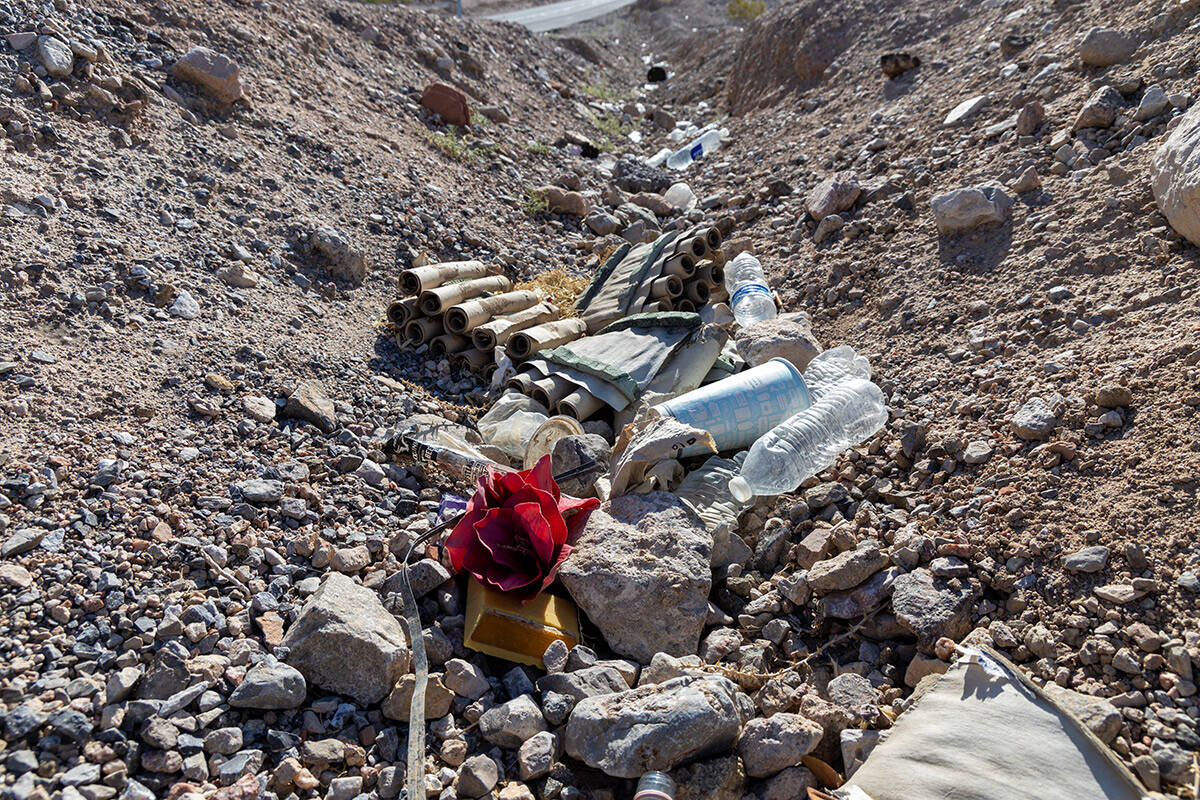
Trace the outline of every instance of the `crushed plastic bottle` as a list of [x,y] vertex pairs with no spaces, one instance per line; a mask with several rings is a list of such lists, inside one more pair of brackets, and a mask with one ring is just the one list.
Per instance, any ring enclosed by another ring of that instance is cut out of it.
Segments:
[[742,252],[725,266],[725,287],[730,296],[730,307],[739,326],[744,327],[756,322],[772,319],[776,317],[776,308],[761,264],[755,256],[747,252]]
[[851,346],[841,345],[822,352],[811,361],[803,373],[805,384],[814,403],[830,389],[842,381],[851,378],[871,379],[871,368],[866,358],[856,353]]
[[805,480],[831,466],[841,452],[869,438],[886,424],[888,416],[883,393],[873,382],[860,378],[851,378],[837,383],[814,405],[797,413],[757,441],[751,448],[739,475],[729,482],[729,490],[736,501],[745,502],[755,496],[773,496],[794,490]]
[[714,531],[724,524],[735,529],[739,514],[748,503],[731,498],[727,488],[730,481],[737,476],[748,453],[743,450],[729,459],[712,456],[698,469],[689,473],[675,490],[676,495],[700,517],[710,531]]
[[677,150],[666,159],[666,166],[671,169],[682,170],[703,156],[716,150],[720,147],[722,139],[720,131],[714,129],[703,133],[687,145]]

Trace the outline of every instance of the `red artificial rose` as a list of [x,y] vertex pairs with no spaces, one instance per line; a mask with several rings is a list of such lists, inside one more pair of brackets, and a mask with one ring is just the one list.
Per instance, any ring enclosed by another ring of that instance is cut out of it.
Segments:
[[550,456],[546,455],[530,470],[515,472],[498,472],[491,469],[479,479],[476,492],[467,505],[466,512],[446,540],[446,547],[455,570],[466,570],[482,583],[527,602],[545,590],[554,580],[558,567],[572,550],[566,542],[581,530],[590,511],[599,505],[599,500],[562,497],[551,473]]

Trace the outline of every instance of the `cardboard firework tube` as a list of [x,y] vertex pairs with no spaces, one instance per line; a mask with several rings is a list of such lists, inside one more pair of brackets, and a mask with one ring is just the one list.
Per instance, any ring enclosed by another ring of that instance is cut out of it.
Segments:
[[430,353],[436,356],[452,355],[467,349],[471,344],[471,340],[464,336],[453,333],[445,333],[431,339],[429,343],[430,347]]
[[665,261],[662,272],[663,275],[672,275],[682,279],[690,278],[696,272],[696,260],[690,253],[678,253]]
[[679,277],[672,275],[665,275],[651,282],[649,297],[655,300],[670,299],[681,296],[684,290],[683,282]]
[[724,285],[725,275],[723,267],[714,263],[708,263],[698,267],[697,273],[697,279],[707,284],[711,290]]
[[675,310],[674,301],[670,299],[664,299],[645,306],[644,311],[648,313],[659,312],[667,312]]
[[696,312],[697,308],[694,302],[686,298],[680,300],[675,303],[675,310],[682,312],[689,312],[693,313]]
[[421,311],[430,316],[441,315],[450,307],[489,292],[506,292],[511,289],[511,281],[505,276],[490,276],[446,285],[421,292],[419,299]]
[[546,323],[523,330],[510,337],[507,344],[508,356],[515,361],[524,360],[531,357],[540,351],[573,341],[586,333],[586,323],[581,319],[573,318]]
[[519,311],[534,306],[540,299],[534,291],[512,291],[472,300],[450,307],[444,314],[444,324],[447,330],[459,334],[465,334],[494,317],[507,313]]
[[527,396],[531,396],[534,389],[534,384],[532,378],[526,373],[518,373],[509,378],[505,384],[505,389],[513,389]]
[[401,272],[398,280],[399,290],[407,295],[418,295],[431,289],[436,288],[451,280],[469,279],[486,277],[494,272],[493,268],[486,265],[482,261],[472,260],[470,261],[448,262],[408,269]]
[[574,384],[558,376],[552,375],[533,381],[533,389],[530,396],[548,409],[555,407],[558,402],[566,396],[575,388]]
[[390,322],[399,329],[403,330],[419,313],[416,297],[408,297],[394,301],[388,306],[387,315]]
[[411,347],[417,347],[430,341],[444,332],[442,321],[439,317],[424,317],[411,321],[405,328],[406,336]]
[[686,285],[685,298],[696,304],[697,307],[707,304],[710,298],[710,290],[708,284],[700,280],[694,280]]
[[472,372],[481,372],[489,363],[495,361],[487,354],[472,347],[452,356],[453,362],[463,369]]
[[730,296],[723,284],[710,289],[710,302],[725,302],[729,300]]
[[708,228],[703,232],[710,252],[716,250],[722,245],[722,237],[720,231],[714,226]]
[[546,302],[542,302],[521,311],[497,317],[472,329],[472,339],[477,348],[484,351],[489,351],[500,345],[505,344],[514,333],[536,325],[558,319],[558,311],[556,307]]
[[604,407],[604,403],[585,389],[577,388],[557,403],[557,412],[574,418],[581,422],[587,419]]
[[702,233],[693,237],[687,245],[687,252],[689,252],[698,260],[703,259],[708,257],[710,250],[709,244],[705,235]]

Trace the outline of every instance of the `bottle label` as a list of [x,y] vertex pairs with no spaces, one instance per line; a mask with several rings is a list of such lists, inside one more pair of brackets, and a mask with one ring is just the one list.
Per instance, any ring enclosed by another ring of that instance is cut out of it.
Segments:
[[697,160],[703,153],[703,146],[701,143],[697,143],[689,150],[689,155],[692,160]]
[[758,294],[764,295],[770,298],[770,292],[767,286],[762,283],[747,283],[736,290],[733,295],[730,302],[731,307],[735,307],[742,300],[748,297]]

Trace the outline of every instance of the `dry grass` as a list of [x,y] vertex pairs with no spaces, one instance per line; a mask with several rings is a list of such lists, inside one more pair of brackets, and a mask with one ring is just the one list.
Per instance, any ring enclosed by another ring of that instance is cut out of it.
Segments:
[[560,269],[556,269],[541,274],[530,281],[517,285],[515,289],[536,291],[548,301],[557,306],[563,318],[575,316],[574,302],[587,286],[588,280],[582,277],[573,276]]

